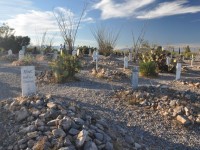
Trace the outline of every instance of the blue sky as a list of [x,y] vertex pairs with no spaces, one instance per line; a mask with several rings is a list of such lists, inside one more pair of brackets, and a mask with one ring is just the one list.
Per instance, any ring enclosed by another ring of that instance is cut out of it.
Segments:
[[[77,34],[77,39],[75,45],[85,45],[96,46],[96,43],[91,32],[91,28],[93,28],[100,24],[104,24],[117,31],[121,29],[120,35],[116,47],[117,48],[131,47],[133,44],[131,31],[136,38],[138,36],[144,24],[147,24],[145,31],[146,31],[144,39],[149,41],[150,44],[157,44],[167,46],[173,45],[177,47],[182,47],[189,44],[192,47],[200,47],[200,0],[167,0],[163,1],[159,0],[87,0],[88,4],[87,10]],[[85,1],[83,0],[6,0],[0,0],[0,24],[4,22],[8,23],[12,27],[16,29],[16,35],[27,35],[30,37],[33,44],[37,44],[37,39],[40,39],[43,32],[47,30],[47,36],[51,39],[54,35],[54,45],[58,45],[63,42],[59,32],[59,30],[53,14],[53,10],[66,8],[65,9],[69,12],[76,18],[80,15],[82,9]]]

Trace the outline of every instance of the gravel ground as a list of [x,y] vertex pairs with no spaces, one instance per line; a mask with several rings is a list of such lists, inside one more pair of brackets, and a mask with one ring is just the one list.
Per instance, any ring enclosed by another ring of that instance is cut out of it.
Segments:
[[[150,149],[180,149],[184,150],[195,149],[200,149],[200,127],[186,128],[179,125],[174,126],[174,123],[167,120],[155,112],[132,106],[126,104],[113,98],[112,97],[114,90],[123,88],[127,89],[130,88],[130,79],[125,80],[123,84],[119,82],[111,82],[106,80],[100,79],[95,78],[90,76],[88,70],[84,70],[78,74],[80,81],[76,82],[72,82],[64,84],[38,84],[37,87],[39,93],[46,94],[50,94],[54,95],[58,98],[66,99],[72,101],[79,103],[82,107],[86,108],[92,112],[103,117],[107,119],[115,132],[119,132],[119,137],[127,134],[132,136],[137,143],[143,144]],[[0,63],[0,100],[6,99],[6,98],[19,96],[21,95],[20,78],[20,67],[13,67],[6,63]],[[177,84],[173,81],[175,77],[170,74],[163,74],[158,77],[160,78],[152,79],[139,79],[139,85],[164,85],[169,86],[176,90],[188,90],[189,87]],[[189,75],[185,73],[182,78],[186,80],[195,79],[193,78],[199,79],[200,75],[198,71],[193,72]],[[200,94],[200,89],[189,89],[198,94]]]

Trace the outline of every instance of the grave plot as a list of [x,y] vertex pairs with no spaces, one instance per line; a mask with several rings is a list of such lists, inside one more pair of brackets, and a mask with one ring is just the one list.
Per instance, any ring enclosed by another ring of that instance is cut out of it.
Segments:
[[182,91],[171,89],[167,87],[163,86],[159,87],[155,87],[151,86],[147,87],[143,86],[145,87],[140,87],[136,90],[124,90],[116,91],[114,98],[119,98],[120,101],[125,101],[129,105],[135,105],[139,107],[142,107],[146,109],[149,109],[149,111],[153,111],[158,112],[165,117],[170,120],[177,120],[180,124],[185,125],[187,126],[196,124],[200,124],[200,94],[191,92],[189,91]]

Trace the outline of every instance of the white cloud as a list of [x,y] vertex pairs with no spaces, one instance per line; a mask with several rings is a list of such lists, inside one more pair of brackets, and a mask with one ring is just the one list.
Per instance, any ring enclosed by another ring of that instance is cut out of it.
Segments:
[[125,2],[121,3],[117,3],[113,1],[115,0],[101,0],[100,2],[94,5],[93,6],[94,9],[98,9],[102,11],[101,16],[102,19],[119,18],[134,16],[138,13],[137,11],[145,6],[146,6],[154,2],[156,0],[125,0]]
[[29,10],[36,9],[36,7],[35,9],[31,0],[0,0],[0,20],[2,21],[6,19],[14,17],[17,13],[18,14],[26,13],[28,9]]
[[172,2],[168,2],[160,3],[154,10],[148,11],[143,12],[143,15],[140,15],[136,17],[139,19],[149,19],[158,18],[162,17],[175,15],[182,14],[191,13],[195,13],[200,12],[200,6],[186,6],[185,4],[189,3],[188,2],[188,0],[179,0]]
[[[45,31],[47,31],[48,36],[52,37],[53,34],[58,33],[55,35],[57,35],[55,40],[58,40],[63,41],[61,37],[60,36],[60,31],[57,24],[54,14],[52,11],[45,11],[31,10],[27,10],[27,12],[26,13],[18,14],[9,19],[2,20],[2,22],[4,22],[8,23],[9,26],[15,29],[15,35],[29,36],[31,38],[31,42],[34,44],[38,44],[37,39],[40,38],[40,40],[42,36]],[[71,10],[60,7],[58,7],[54,9],[65,13],[63,14],[67,15],[65,16],[69,15],[76,20],[77,18],[76,16]],[[85,15],[82,21],[82,22],[87,23],[91,23],[93,22],[93,18],[87,17]]]

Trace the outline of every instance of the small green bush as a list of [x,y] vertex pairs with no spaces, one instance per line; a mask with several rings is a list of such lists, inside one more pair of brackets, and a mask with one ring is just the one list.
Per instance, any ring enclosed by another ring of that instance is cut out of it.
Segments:
[[31,55],[25,55],[21,61],[22,61],[24,65],[30,65],[34,63],[34,57]]
[[54,74],[56,84],[57,83],[65,83],[67,81],[76,79],[75,78],[75,74],[79,71],[81,66],[80,63],[80,62],[77,57],[72,56],[67,54],[64,54],[62,55],[56,60],[51,63],[52,70]]
[[156,65],[156,63],[152,61],[148,62],[144,62],[140,63],[140,67],[139,71],[141,76],[149,77],[153,77],[157,76]]

